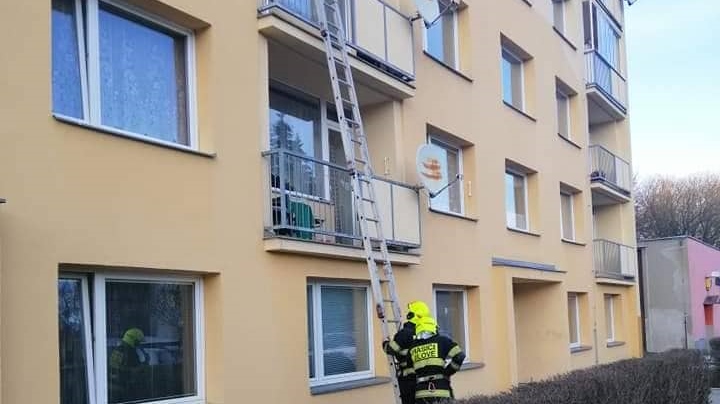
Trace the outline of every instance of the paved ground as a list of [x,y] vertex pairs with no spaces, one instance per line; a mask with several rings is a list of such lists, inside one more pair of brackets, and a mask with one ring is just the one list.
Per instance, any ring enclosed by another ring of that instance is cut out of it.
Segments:
[[711,397],[711,403],[716,404],[720,404],[720,389],[713,389]]

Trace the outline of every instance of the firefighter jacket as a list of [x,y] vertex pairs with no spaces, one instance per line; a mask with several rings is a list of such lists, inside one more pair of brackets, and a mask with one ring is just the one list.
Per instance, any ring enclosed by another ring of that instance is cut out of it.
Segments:
[[450,380],[450,376],[459,370],[465,358],[465,354],[456,342],[446,336],[431,333],[429,337],[419,336],[412,343],[409,352],[416,376],[416,399],[434,399],[453,398]]
[[392,355],[396,358],[398,365],[397,373],[399,378],[414,378],[414,370],[409,358],[409,349],[415,337],[415,325],[410,322],[406,322],[400,330],[395,335],[392,340],[385,344],[383,346],[385,353]]

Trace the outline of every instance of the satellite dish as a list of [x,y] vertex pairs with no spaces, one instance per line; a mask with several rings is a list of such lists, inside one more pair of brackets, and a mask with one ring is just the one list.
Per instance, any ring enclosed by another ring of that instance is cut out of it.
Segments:
[[421,183],[429,192],[431,196],[438,193],[448,186],[448,171],[446,165],[445,150],[438,146],[431,144],[423,144],[418,149],[416,157],[416,167]]
[[439,17],[441,13],[439,4],[438,0],[415,0],[416,7],[418,11],[418,13],[422,18],[424,22],[426,27],[430,27]]

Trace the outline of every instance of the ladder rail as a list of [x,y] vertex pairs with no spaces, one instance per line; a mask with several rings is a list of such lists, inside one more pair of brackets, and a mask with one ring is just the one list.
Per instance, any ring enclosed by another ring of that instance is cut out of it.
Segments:
[[[378,207],[373,181],[374,176],[364,127],[350,62],[344,21],[340,13],[338,0],[314,0],[325,48],[327,63],[347,166],[350,170],[354,208],[360,229],[362,244],[368,268],[376,314],[380,322],[384,340],[389,340],[398,331],[403,320],[396,288],[396,283],[386,239],[383,230],[381,213]],[[401,404],[399,386],[397,378],[397,364],[393,355],[387,355],[396,403]],[[383,264],[382,274],[378,267],[377,258],[373,246],[373,240],[379,245],[379,261]],[[351,119],[345,114],[348,106],[352,115]],[[371,237],[371,226],[375,226],[375,237]],[[386,310],[385,304],[390,304],[390,312]],[[382,286],[386,284],[387,297]],[[343,72],[340,78],[339,71]]]

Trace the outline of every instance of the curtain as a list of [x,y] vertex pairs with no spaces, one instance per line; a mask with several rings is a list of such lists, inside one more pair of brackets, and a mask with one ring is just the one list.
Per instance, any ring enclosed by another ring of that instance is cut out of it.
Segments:
[[53,112],[80,119],[84,118],[83,113],[82,90],[80,71],[80,63],[77,26],[77,18],[74,0],[52,0],[52,92]]
[[463,293],[459,291],[436,291],[437,322],[440,332],[448,336],[461,345],[465,343],[465,326],[464,321],[465,316],[464,311]]
[[328,376],[369,370],[369,349],[367,341],[368,328],[366,287],[321,286],[322,330],[324,375]]

